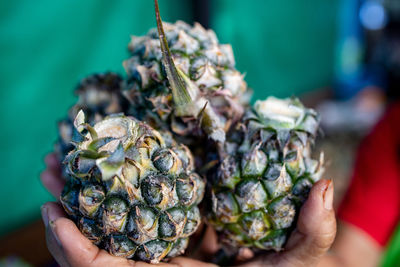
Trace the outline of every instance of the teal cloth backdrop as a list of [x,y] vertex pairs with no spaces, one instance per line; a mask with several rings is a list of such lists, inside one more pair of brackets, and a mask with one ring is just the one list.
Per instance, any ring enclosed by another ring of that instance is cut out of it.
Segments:
[[246,80],[255,92],[254,98],[264,98],[272,94],[279,97],[285,97],[319,89],[330,85],[333,75],[333,69],[335,38],[335,31],[337,4],[337,0],[323,1],[307,1],[287,0],[283,1],[269,0],[253,0],[249,1],[233,0],[211,0],[212,5],[211,22],[211,27],[215,29],[221,41],[231,43],[234,49],[238,69],[246,73]]
[[[44,168],[43,161],[44,155],[51,151],[56,137],[56,121],[65,116],[68,107],[76,101],[72,91],[79,80],[90,73],[109,70],[123,72],[122,62],[127,56],[127,46],[131,34],[137,35],[146,33],[149,28],[155,26],[155,20],[152,1],[146,0],[102,1],[96,0],[65,0],[61,1],[47,0],[34,1],[28,0],[0,1],[0,119],[1,123],[0,132],[0,158],[2,174],[0,180],[0,235],[25,224],[40,216],[40,204],[53,199],[40,184],[39,173]],[[164,17],[173,20],[191,20],[189,0],[169,0],[160,2]]]
[[[40,217],[39,207],[44,202],[53,199],[39,183],[39,172],[44,169],[43,158],[51,150],[57,135],[56,121],[65,116],[67,109],[76,101],[72,91],[79,79],[91,73],[109,70],[123,72],[121,61],[128,56],[127,49],[130,34],[143,34],[155,24],[152,0],[117,0],[113,1],[97,0],[70,0],[50,1],[13,0],[0,2],[0,165],[2,173],[0,180],[0,236]],[[239,70],[246,72],[247,81],[255,91],[257,98],[269,95],[286,96],[317,89],[331,84],[333,67],[334,24],[336,1],[289,1],[255,0],[249,1],[211,0],[211,25],[216,31],[222,42],[232,42]],[[190,0],[160,0],[160,7],[165,21],[181,20],[192,21],[192,8]]]

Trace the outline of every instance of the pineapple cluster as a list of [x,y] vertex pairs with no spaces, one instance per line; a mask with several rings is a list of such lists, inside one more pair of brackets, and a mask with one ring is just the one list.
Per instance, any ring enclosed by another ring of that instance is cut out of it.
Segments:
[[311,109],[306,109],[297,98],[284,99],[268,98],[264,101],[257,101],[252,108],[249,104],[251,93],[241,74],[236,68],[231,45],[220,44],[214,32],[205,29],[198,23],[192,26],[180,21],[173,24],[162,23],[156,0],[157,27],[143,36],[133,36],[129,44],[130,57],[123,62],[126,72],[124,77],[114,73],[95,74],[82,80],[77,89],[78,101],[70,110],[67,118],[59,122],[59,139],[56,146],[66,184],[60,199],[65,210],[87,238],[113,255],[155,263],[184,253],[191,236],[203,220],[215,228],[223,245],[232,249],[243,247],[266,250],[282,250],[290,231],[295,227],[296,216],[313,183],[320,179],[323,169],[323,157],[318,160],[311,159],[311,149],[318,131],[320,117]]

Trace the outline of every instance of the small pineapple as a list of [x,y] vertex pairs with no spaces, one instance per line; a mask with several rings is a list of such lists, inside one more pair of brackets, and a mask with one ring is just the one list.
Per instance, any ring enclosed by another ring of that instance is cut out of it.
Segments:
[[71,141],[74,133],[73,132],[74,129],[73,122],[79,110],[83,110],[87,117],[88,122],[92,124],[99,121],[108,115],[115,113],[125,112],[128,106],[128,102],[123,96],[121,92],[122,77],[117,74],[109,72],[90,75],[82,80],[77,87],[75,92],[78,96],[78,100],[76,104],[70,108],[68,117],[62,120],[58,123],[59,139],[56,145],[56,151],[61,162],[73,148]]
[[305,108],[297,98],[281,99],[270,97],[264,101],[256,101],[254,109],[247,112],[237,130],[232,132],[220,152],[221,162],[216,171],[209,176],[212,189],[211,196],[211,206],[208,216],[208,221],[220,232],[221,241],[232,248],[247,247],[258,249],[279,251],[284,245],[288,235],[295,225],[295,219],[300,207],[307,197],[312,184],[321,178],[323,170],[323,153],[318,161],[312,159],[310,150],[316,136],[319,125],[319,118],[314,110]]
[[201,221],[198,205],[202,199],[205,185],[203,179],[193,171],[193,158],[186,146],[177,144],[170,138],[165,138],[146,124],[122,115],[110,115],[92,126],[85,123],[84,114],[81,110],[74,121],[76,132],[73,142],[75,148],[66,156],[65,163],[68,174],[67,182],[60,199],[65,210],[76,223],[83,234],[95,244],[105,249],[113,255],[155,263],[165,258],[174,257],[183,253],[188,243],[188,237],[195,232]]
[[128,81],[123,91],[132,104],[132,115],[139,119],[148,122],[152,127],[171,131],[174,136],[186,144],[192,144],[205,136],[209,137],[214,140],[223,142],[227,131],[241,118],[248,103],[250,94],[242,74],[235,69],[235,61],[231,46],[227,44],[219,44],[217,37],[213,31],[204,29],[200,24],[196,23],[193,27],[181,21],[174,24],[162,23],[159,13],[157,1],[155,0],[158,29],[151,29],[146,36],[132,36],[129,46],[132,56],[123,63],[128,76]]

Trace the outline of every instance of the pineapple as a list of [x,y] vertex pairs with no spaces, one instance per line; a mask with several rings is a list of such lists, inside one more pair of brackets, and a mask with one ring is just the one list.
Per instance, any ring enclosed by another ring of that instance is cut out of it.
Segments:
[[113,255],[155,263],[165,258],[174,257],[183,253],[188,243],[189,236],[193,234],[201,222],[200,212],[198,206],[203,197],[205,184],[202,178],[194,172],[192,155],[186,146],[175,143],[168,135],[154,130],[146,124],[120,114],[108,116],[92,126],[85,122],[84,113],[80,111],[74,121],[75,132],[73,143],[75,147],[67,156],[64,163],[67,169],[68,179],[60,199],[65,210],[76,223],[83,234],[95,244],[105,249]]
[[83,110],[87,117],[88,123],[94,123],[99,121],[107,115],[123,112],[127,109],[128,103],[121,93],[121,88],[122,78],[117,74],[109,72],[90,75],[83,79],[79,84],[75,92],[78,96],[78,102],[70,108],[68,117],[62,120],[58,123],[59,139],[55,147],[60,161],[73,149],[71,142],[74,128],[73,121],[79,110]]
[[134,117],[147,122],[155,128],[171,131],[177,139],[189,145],[206,136],[221,143],[225,140],[225,134],[242,116],[249,100],[250,92],[240,72],[235,69],[235,61],[231,46],[227,44],[220,44],[214,32],[203,28],[200,24],[195,23],[193,27],[181,21],[174,24],[162,23],[159,13],[157,0],[155,3],[158,29],[152,29],[144,36],[132,36],[129,46],[131,57],[123,62],[128,77],[124,89],[124,93],[131,103],[131,113]]
[[270,97],[263,101],[256,101],[253,109],[248,111],[235,131],[230,134],[227,141],[220,149],[220,163],[215,172],[209,175],[211,187],[211,202],[208,216],[208,220],[220,234],[220,240],[228,247],[247,247],[264,250],[281,250],[290,232],[295,225],[295,219],[300,207],[307,197],[312,184],[321,178],[323,170],[323,153],[318,161],[311,158],[311,148],[317,133],[319,125],[319,118],[314,110],[305,108],[297,98],[281,99]]

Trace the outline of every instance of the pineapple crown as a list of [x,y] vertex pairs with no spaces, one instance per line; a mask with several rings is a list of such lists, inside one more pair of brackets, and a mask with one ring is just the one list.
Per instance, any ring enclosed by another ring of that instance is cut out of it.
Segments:
[[[69,173],[75,176],[83,178],[87,176],[97,168],[101,174],[101,179],[107,181],[116,175],[121,176],[123,167],[127,158],[133,159],[142,155],[132,155],[142,148],[154,151],[157,148],[165,148],[166,144],[160,133],[152,129],[144,123],[138,122],[132,118],[119,114],[110,115],[101,121],[92,126],[85,122],[85,116],[82,110],[78,112],[74,122],[74,133],[72,143],[76,148],[67,155],[66,162],[69,167]],[[131,149],[134,147],[138,148],[137,150]]]
[[278,99],[274,97],[269,97],[263,101],[259,100],[255,102],[253,109],[249,110],[244,117],[244,121],[246,122],[246,134],[247,138],[253,138],[257,133],[257,137],[264,143],[268,141],[271,137],[275,136],[281,148],[284,148],[292,136],[296,136],[306,147],[308,141],[313,142],[318,132],[320,119],[318,114],[312,109],[305,108],[299,100],[295,97],[284,99]]
[[258,100],[255,102],[253,110],[247,114],[247,120],[256,120],[263,124],[264,128],[269,128],[277,130],[289,130],[302,131],[314,136],[317,134],[320,119],[317,113],[313,109],[305,108],[298,98],[294,97],[284,99],[280,99],[273,97],[269,97],[264,100]]

